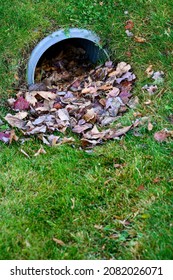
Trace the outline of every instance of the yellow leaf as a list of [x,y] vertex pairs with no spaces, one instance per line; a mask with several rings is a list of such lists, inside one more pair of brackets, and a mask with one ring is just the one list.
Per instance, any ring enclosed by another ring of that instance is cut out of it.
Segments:
[[150,215],[146,213],[145,215],[145,213],[141,215],[142,220],[143,219],[147,219],[150,218]]

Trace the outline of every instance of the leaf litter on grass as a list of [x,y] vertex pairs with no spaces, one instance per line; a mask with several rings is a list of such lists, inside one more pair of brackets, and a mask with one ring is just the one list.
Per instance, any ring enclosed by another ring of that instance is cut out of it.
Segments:
[[[25,137],[36,135],[45,144],[51,146],[60,145],[64,143],[75,143],[75,138],[65,136],[66,130],[71,128],[72,132],[80,136],[82,148],[91,147],[111,139],[118,139],[134,127],[140,124],[140,122],[123,127],[116,123],[129,108],[135,108],[139,101],[137,97],[133,97],[131,92],[136,78],[135,74],[132,72],[131,65],[125,62],[121,62],[116,65],[110,60],[101,65],[94,67],[90,62],[86,61],[83,49],[74,47],[66,53],[62,51],[52,60],[45,59],[42,65],[36,69],[36,83],[30,86],[28,90],[21,90],[16,94],[16,98],[10,98],[7,103],[15,113],[14,115],[8,113],[4,118],[10,126],[18,128]],[[12,139],[17,141],[17,137],[11,138],[9,131],[3,131],[0,135],[0,140],[6,143],[11,143]],[[154,80],[159,78],[164,74],[157,72],[152,75]],[[56,132],[63,133],[65,137],[57,136]]]

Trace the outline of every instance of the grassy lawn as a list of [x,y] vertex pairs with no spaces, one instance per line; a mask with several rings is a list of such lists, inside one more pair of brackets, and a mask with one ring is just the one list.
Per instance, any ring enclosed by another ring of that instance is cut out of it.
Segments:
[[[135,1],[127,0],[108,1],[74,0],[14,0],[8,1],[0,0],[0,105],[0,120],[10,111],[6,104],[7,98],[14,96],[25,77],[27,64],[31,51],[40,40],[52,32],[60,28],[77,27],[91,29],[99,35],[103,43],[108,49],[112,59],[117,62],[124,61],[130,63],[137,78],[133,94],[139,98],[139,105],[135,110],[131,109],[119,120],[125,126],[135,119],[134,115],[137,111],[144,117],[149,117],[154,129],[149,131],[147,122],[140,127],[136,135],[131,131],[119,141],[111,141],[97,147],[90,153],[80,149],[78,145],[70,146],[66,144],[58,147],[44,147],[47,153],[37,157],[33,156],[40,147],[41,142],[33,138],[22,145],[18,143],[13,143],[9,146],[0,142],[0,259],[155,259],[173,259],[173,174],[172,169],[173,163],[172,142],[170,137],[163,142],[157,142],[154,138],[154,133],[163,129],[173,130],[171,117],[173,106],[173,70],[173,41],[172,22],[173,6],[171,0],[139,0]],[[151,82],[144,71],[152,63],[154,71],[163,71],[165,75],[163,84],[158,85],[158,91],[152,96],[141,90],[142,86]],[[132,31],[135,36],[145,38],[146,43],[140,43],[125,34],[125,26],[128,19],[133,20],[134,26]],[[30,159],[20,152],[21,148],[30,155]],[[152,100],[146,105],[148,99]]]

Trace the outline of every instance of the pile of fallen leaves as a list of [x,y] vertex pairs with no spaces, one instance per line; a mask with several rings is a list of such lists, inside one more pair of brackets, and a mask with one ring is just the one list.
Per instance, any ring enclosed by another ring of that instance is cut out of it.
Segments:
[[[35,135],[45,143],[50,146],[59,145],[63,143],[72,143],[76,140],[72,137],[66,137],[66,131],[70,129],[74,133],[80,136],[81,145],[83,148],[88,147],[92,147],[110,139],[118,139],[125,134],[131,129],[136,127],[141,124],[139,120],[128,126],[123,127],[118,121],[121,116],[130,108],[134,108],[138,102],[138,97],[132,97],[131,91],[136,78],[129,64],[121,62],[116,65],[111,61],[107,61],[104,65],[97,66],[92,69],[91,64],[86,62],[85,56],[81,48],[71,48],[65,55],[63,51],[51,61],[45,60],[41,67],[36,70],[36,80],[41,79],[40,82],[33,85],[26,91],[21,90],[17,93],[15,98],[8,99],[8,103],[10,107],[15,114],[8,113],[4,118],[12,128],[17,128],[23,135],[20,140],[23,141],[30,136]],[[6,143],[10,143],[14,140],[18,142],[19,138],[16,134],[14,129],[0,132],[0,140]],[[40,73],[43,73],[42,80],[40,77]]]
[[[24,136],[37,135],[46,145],[53,145],[75,141],[72,137],[69,138],[55,135],[54,132],[58,132],[65,133],[68,127],[75,133],[81,136],[81,143],[82,147],[89,146],[93,146],[109,139],[115,139],[126,133],[133,126],[120,127],[112,124],[120,118],[133,104],[132,96],[131,92],[132,86],[135,80],[135,76],[132,72],[129,64],[122,62],[115,66],[110,60],[103,65],[98,66],[87,73],[73,78],[73,81],[65,79],[64,87],[61,79],[61,90],[55,83],[45,90],[40,90],[39,86],[43,87],[43,84],[34,84],[30,90],[25,92],[21,91],[18,92],[15,99],[9,99],[8,102],[13,111],[16,111],[16,115],[8,113],[5,117],[5,119],[11,127],[18,128]],[[1,133],[1,140],[5,142],[11,142],[11,138],[15,139],[13,130],[13,138],[9,132],[5,132]],[[35,90],[37,86],[38,90]]]

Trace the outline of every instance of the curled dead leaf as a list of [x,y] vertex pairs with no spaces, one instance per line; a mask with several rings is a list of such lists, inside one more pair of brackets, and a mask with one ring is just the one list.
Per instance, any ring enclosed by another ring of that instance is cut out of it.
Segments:
[[142,113],[138,112],[134,112],[133,115],[135,117],[142,117]]
[[134,22],[131,20],[127,20],[129,21],[126,21],[125,29],[128,30],[132,30],[134,26]]
[[150,77],[152,76],[154,72],[153,69],[153,65],[149,65],[145,71],[145,72],[149,78]]
[[14,106],[14,102],[17,100],[13,98],[11,98],[7,100],[9,106],[12,107]]
[[114,77],[118,76],[119,77],[123,74],[127,72],[131,69],[131,66],[128,64],[124,62],[119,62],[121,63],[118,63],[115,71],[111,72],[110,72],[108,76],[111,77],[116,76]]
[[69,113],[68,113],[67,109],[63,108],[65,109],[59,109],[57,112],[57,114],[60,120],[65,121],[69,121],[70,119]]
[[44,99],[48,100],[49,102],[50,98],[52,100],[53,98],[53,101],[56,97],[56,94],[53,93],[48,91],[35,91],[37,92],[32,92],[33,96],[35,93],[35,95],[39,95],[40,96]]
[[171,136],[173,136],[173,131],[162,130],[160,131],[155,133],[154,135],[154,139],[159,142],[163,142],[166,141],[167,138]]
[[128,126],[121,128],[117,130],[112,130],[108,138],[109,139],[113,139],[121,136],[125,134],[131,129],[132,125]]
[[47,128],[45,127],[47,126],[43,125],[41,126],[37,126],[32,129],[29,129],[26,133],[27,135],[31,135],[41,133],[45,133]]
[[95,229],[102,230],[104,228],[102,227],[104,226],[95,224],[94,227]]
[[56,136],[52,134],[53,135],[48,136],[48,140],[51,145],[51,146],[55,146],[59,140],[60,138],[60,136]]
[[94,123],[96,120],[96,114],[93,108],[92,109],[88,109],[86,113],[83,117],[83,119],[87,122],[89,122]]
[[88,123],[83,124],[85,125],[75,125],[73,129],[72,130],[73,132],[81,134],[79,133],[81,133],[90,128],[92,128],[92,124]]
[[82,94],[95,93],[97,92],[97,88],[93,87],[87,87],[89,88],[84,88],[81,92]]
[[9,143],[11,144],[13,140],[16,141],[18,141],[19,137],[16,135],[14,130],[11,130],[10,132],[10,136]]
[[100,90],[105,91],[110,90],[114,87],[112,85],[108,85],[106,84],[101,86],[97,89]]
[[126,163],[118,164],[117,162],[115,165],[114,163],[114,168],[122,168],[126,166]]
[[156,184],[160,182],[162,179],[162,178],[157,177],[155,178],[154,178],[152,182]]
[[153,102],[149,99],[143,103],[146,105],[149,105]]
[[40,148],[34,155],[36,157],[41,154],[46,154],[46,152],[42,146]]
[[29,153],[27,153],[22,149],[20,149],[20,152],[26,156],[28,158],[29,158],[31,157],[27,154]]
[[140,185],[137,189],[138,191],[142,191],[145,190],[145,186],[144,185]]
[[26,118],[28,114],[28,113],[24,111],[21,111],[17,113],[13,116],[21,120]]
[[60,109],[62,108],[62,105],[59,103],[55,103],[53,106],[53,108]]
[[146,41],[146,39],[142,37],[135,36],[134,39],[135,42],[140,43],[145,43]]
[[94,146],[101,143],[101,140],[100,139],[96,140],[91,140],[84,138],[82,138],[81,141],[82,148],[85,148],[89,146],[93,147]]
[[37,99],[35,98],[36,92],[35,93],[33,92],[26,92],[25,94],[25,98],[27,102],[33,106],[35,106],[37,102]]
[[23,129],[25,125],[25,121],[24,121],[21,119],[10,114],[7,114],[4,118],[12,127],[16,127],[20,129]]
[[63,241],[53,237],[53,241],[57,244],[61,246],[65,246],[65,243]]
[[148,122],[148,131],[151,131],[153,128],[153,124],[150,122]]
[[71,144],[75,142],[75,139],[72,137],[65,137],[58,143],[61,144]]

